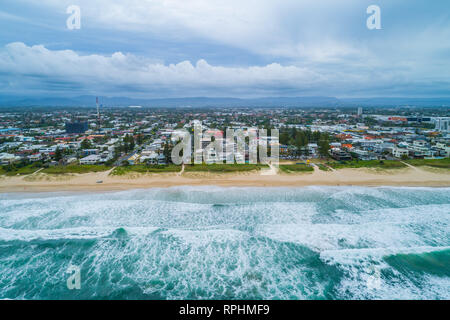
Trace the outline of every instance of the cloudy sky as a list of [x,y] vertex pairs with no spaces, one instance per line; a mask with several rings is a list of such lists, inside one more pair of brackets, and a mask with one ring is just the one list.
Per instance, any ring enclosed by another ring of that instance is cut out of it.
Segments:
[[[140,97],[189,97],[198,96],[221,97],[304,96],[367,97],[450,97],[450,0],[177,0],[2,0],[0,6],[0,95],[47,96],[63,96],[92,95]],[[368,6],[374,4],[381,8],[381,30],[368,30],[366,23]],[[71,4],[81,8],[81,30],[68,30],[66,23],[69,15],[65,12]]]

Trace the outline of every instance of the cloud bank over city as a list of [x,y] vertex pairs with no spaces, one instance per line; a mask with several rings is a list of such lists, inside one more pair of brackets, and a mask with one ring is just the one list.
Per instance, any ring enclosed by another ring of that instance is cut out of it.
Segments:
[[[446,1],[359,1],[324,1],[289,0],[281,2],[264,0],[252,1],[188,0],[184,1],[166,0],[103,0],[55,1],[7,0],[0,10],[0,95],[38,95],[73,96],[83,94],[154,97],[223,96],[245,97],[314,95],[348,97],[392,97],[399,96],[422,97],[450,97],[450,4]],[[375,2],[381,7],[382,30],[369,30],[366,26],[366,8]],[[66,26],[66,8],[73,3],[81,8],[81,30],[68,30]]]

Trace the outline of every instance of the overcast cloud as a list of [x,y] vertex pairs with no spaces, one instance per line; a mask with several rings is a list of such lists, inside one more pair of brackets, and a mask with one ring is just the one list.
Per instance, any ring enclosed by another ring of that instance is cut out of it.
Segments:
[[[291,96],[314,95],[346,97],[385,96],[450,96],[450,3],[445,0],[428,1],[420,0],[414,1],[350,0],[344,1],[266,0],[71,0],[4,0],[0,6],[0,94],[73,96],[83,94],[160,97],[207,96]],[[82,12],[82,30],[66,30],[66,8],[72,4],[80,5]],[[366,25],[366,8],[371,4],[380,5],[382,12],[382,30],[367,30]]]

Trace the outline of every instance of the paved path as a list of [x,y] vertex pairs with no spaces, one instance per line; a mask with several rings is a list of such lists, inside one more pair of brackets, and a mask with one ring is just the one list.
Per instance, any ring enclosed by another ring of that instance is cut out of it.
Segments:
[[114,170],[116,167],[115,165],[113,168],[109,170],[104,172],[106,177],[110,175]]
[[38,173],[43,170],[44,170],[44,168],[40,168],[40,169],[28,175],[23,176],[23,180],[24,179],[28,177],[32,176]]
[[178,176],[180,176],[184,173],[185,169],[185,165],[183,162],[181,170],[178,174]]
[[314,173],[321,173],[319,167],[315,164],[313,163],[309,164],[313,167],[314,171]]
[[261,175],[265,176],[272,175],[277,175],[278,173],[279,168],[275,167],[275,166],[269,163],[268,164],[270,168],[267,170],[261,170]]
[[414,166],[411,166],[413,165],[407,163],[403,161],[400,162],[404,164],[407,166],[412,169],[417,171],[421,171],[421,170]]

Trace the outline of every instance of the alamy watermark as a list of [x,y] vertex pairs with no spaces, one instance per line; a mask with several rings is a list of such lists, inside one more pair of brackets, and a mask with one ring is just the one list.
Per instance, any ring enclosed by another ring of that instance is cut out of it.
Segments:
[[67,280],[67,288],[70,290],[80,290],[81,288],[81,272],[80,267],[72,265],[70,265],[65,273],[69,273],[70,275]]
[[226,129],[226,136],[223,136],[223,131],[212,129],[203,131],[201,123],[194,124],[193,134],[189,131],[185,129],[176,130],[172,135],[172,141],[177,142],[171,153],[171,159],[173,163],[177,165],[186,164],[224,164],[255,164],[260,163],[278,166],[279,162],[279,152],[280,148],[279,139],[279,130],[275,129],[270,130],[270,136],[266,129],[250,128],[245,130],[241,129]]
[[71,5],[66,9],[66,13],[70,15],[66,21],[66,25],[69,30],[81,29],[81,9],[79,6],[75,5]]
[[[367,8],[366,13],[371,15],[367,18],[366,25],[369,30],[378,30],[382,29],[381,24],[381,8],[377,5],[371,5]],[[70,15],[66,21],[66,25],[69,30],[77,30],[81,29],[81,8],[77,5],[71,5],[66,9],[66,13]]]
[[371,30],[380,30],[381,28],[381,10],[379,6],[375,5],[371,5],[366,9],[367,14],[371,14],[370,15],[367,19],[366,24],[368,29]]
[[379,267],[375,266],[370,266],[366,271],[368,274],[366,281],[367,288],[370,290],[379,290],[381,287],[381,271]]

